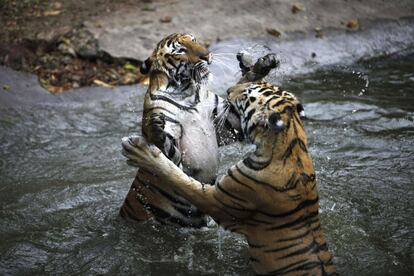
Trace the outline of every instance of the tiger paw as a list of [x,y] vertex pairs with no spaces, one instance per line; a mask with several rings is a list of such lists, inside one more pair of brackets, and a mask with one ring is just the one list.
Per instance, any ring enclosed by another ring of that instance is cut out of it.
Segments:
[[129,165],[144,168],[150,170],[157,164],[157,158],[160,156],[161,152],[155,145],[148,144],[144,137],[138,136],[131,136],[122,138],[122,154],[128,159],[127,162]]
[[252,71],[259,76],[265,77],[270,71],[271,70],[279,66],[280,62],[276,59],[276,54],[272,53],[270,53],[258,59],[257,61],[253,66]]
[[240,68],[242,69],[242,76],[243,74],[242,82],[248,81],[250,82],[259,81],[269,74],[271,70],[278,67],[280,63],[276,58],[276,54],[272,53],[266,55],[258,59],[254,65],[252,62],[252,57],[247,53],[242,51],[237,54],[237,58],[239,61]]

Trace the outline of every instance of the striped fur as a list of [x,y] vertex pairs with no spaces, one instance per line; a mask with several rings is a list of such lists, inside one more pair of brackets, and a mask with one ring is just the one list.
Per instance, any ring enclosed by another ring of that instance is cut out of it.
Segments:
[[[152,143],[158,146],[168,158],[190,175],[203,182],[214,183],[216,176],[218,161],[217,140],[216,133],[219,127],[215,122],[217,116],[221,114],[225,107],[225,102],[221,98],[207,90],[205,86],[209,72],[208,65],[211,61],[211,54],[190,35],[186,34],[172,34],[159,42],[151,56],[143,64],[142,68],[149,76],[150,81],[148,90],[145,96],[144,108],[142,120],[142,134]],[[157,187],[152,184],[161,180],[140,169],[137,173],[120,211],[120,215],[125,218],[139,221],[146,220],[152,217],[161,222],[178,226],[199,227],[206,225],[206,217],[195,207],[168,187]],[[206,149],[190,146],[185,142],[193,136],[195,140],[202,139]],[[231,120],[226,120],[225,125],[230,132],[232,131]],[[198,132],[211,134],[197,137]],[[205,162],[205,154],[210,155],[210,159]],[[228,138],[228,143],[235,140]]]
[[256,145],[255,152],[229,169],[227,173],[213,186],[206,186],[187,175],[162,155],[157,149],[146,143],[145,139],[138,137],[131,137],[123,141],[123,146],[128,152],[125,156],[143,168],[152,168],[152,172],[164,180],[158,184],[170,187],[204,212],[210,215],[226,229],[242,234],[247,238],[251,263],[256,273],[260,275],[336,275],[336,269],[321,229],[319,214],[319,199],[314,168],[307,146],[307,138],[301,118],[303,108],[294,95],[268,83],[249,83],[237,84],[228,90],[228,99],[240,116],[242,128],[247,140]]

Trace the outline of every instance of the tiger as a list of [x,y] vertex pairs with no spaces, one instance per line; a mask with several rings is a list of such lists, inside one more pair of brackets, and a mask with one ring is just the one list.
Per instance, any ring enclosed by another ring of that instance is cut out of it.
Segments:
[[303,124],[304,108],[295,95],[267,82],[258,81],[236,84],[227,90],[227,100],[240,118],[241,128],[247,142],[255,145],[255,151],[228,169],[227,173],[218,180],[214,186],[207,186],[188,175],[162,154],[158,148],[140,136],[124,137],[122,141],[123,153],[130,164],[150,171],[163,180],[156,183],[161,187],[168,185],[202,211],[210,216],[220,225],[226,229],[246,236],[249,248],[250,262],[255,272],[260,275],[337,275],[336,268],[322,231],[319,215],[319,197],[316,182],[316,177]]
[[[151,56],[143,62],[140,72],[149,76],[149,86],[145,95],[142,122],[142,135],[149,141],[157,146],[167,158],[189,175],[204,183],[214,184],[217,175],[219,158],[218,146],[230,143],[241,139],[239,122],[237,117],[230,114],[226,109],[227,103],[220,97],[208,90],[206,86],[210,72],[208,67],[212,60],[212,54],[196,40],[194,36],[190,34],[174,33],[161,40],[156,46]],[[143,170],[139,169],[120,210],[120,215],[128,220],[143,221],[153,218],[162,223],[175,226],[199,228],[207,225],[207,217],[187,200],[179,195],[170,186],[152,185],[160,180]],[[271,68],[276,66],[275,58],[271,56],[260,61],[261,66],[247,62],[243,55],[239,55],[240,64],[244,69],[240,81],[263,78]]]

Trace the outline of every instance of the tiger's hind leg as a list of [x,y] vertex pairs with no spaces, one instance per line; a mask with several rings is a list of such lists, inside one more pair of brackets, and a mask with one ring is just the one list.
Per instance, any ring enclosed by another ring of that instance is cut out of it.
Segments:
[[242,71],[242,76],[238,83],[251,82],[259,81],[263,79],[273,69],[278,67],[280,63],[276,58],[276,54],[272,53],[266,55],[258,59],[254,65],[252,61],[252,57],[247,53],[242,51],[237,54],[237,58],[239,62],[239,65]]
[[136,176],[121,207],[119,212],[120,216],[126,219],[136,221],[143,221],[147,220],[153,216],[146,210],[145,205],[142,199],[142,191],[143,187],[140,180],[141,173],[138,171]]

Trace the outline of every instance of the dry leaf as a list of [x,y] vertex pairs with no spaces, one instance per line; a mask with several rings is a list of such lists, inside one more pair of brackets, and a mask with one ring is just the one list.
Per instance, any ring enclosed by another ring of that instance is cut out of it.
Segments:
[[47,10],[49,11],[45,11],[41,14],[44,16],[56,16],[58,15],[63,11],[59,10]]
[[359,28],[359,21],[356,19],[355,19],[348,21],[348,23],[346,25],[347,28],[350,29],[355,30]]
[[92,82],[95,84],[99,86],[102,86],[108,88],[114,88],[114,86],[104,82],[97,79],[96,79]]
[[170,23],[172,21],[172,17],[170,16],[165,16],[161,18],[160,17],[160,22],[163,23]]
[[278,37],[280,37],[281,36],[281,32],[273,28],[266,28],[267,33],[268,33],[273,36]]
[[64,87],[58,86],[49,85],[48,87],[47,85],[47,90],[52,93],[60,93],[64,91],[65,90]]
[[10,90],[10,86],[8,85],[3,85],[3,89],[6,91],[9,91]]

